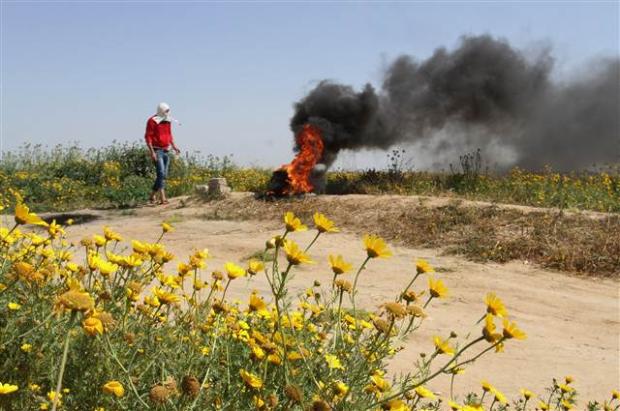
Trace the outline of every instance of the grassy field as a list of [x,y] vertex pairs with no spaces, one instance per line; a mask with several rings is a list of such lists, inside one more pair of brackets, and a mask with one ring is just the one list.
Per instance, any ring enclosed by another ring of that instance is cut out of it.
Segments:
[[[483,171],[472,154],[461,158],[460,166],[447,172],[405,171],[396,163],[387,164],[385,168],[360,171],[332,171],[328,173],[327,192],[331,194],[407,194],[444,196],[534,206],[614,212],[620,212],[620,169],[609,167],[607,172],[561,174],[549,169],[537,174],[515,168],[506,174],[495,174]],[[10,189],[18,190],[35,210],[65,210],[84,207],[130,207],[146,201],[154,178],[154,169],[141,143],[124,143],[96,150],[86,150],[73,146],[59,146],[49,150],[36,146],[27,146],[16,152],[6,154],[0,164],[0,196]],[[206,183],[211,177],[226,177],[233,190],[261,192],[266,189],[272,170],[267,169],[238,167],[229,157],[202,156],[196,153],[184,155],[173,160],[168,181],[168,192],[172,197],[191,193],[196,185]]]
[[[520,306],[508,307],[493,291],[479,295],[480,308],[468,333],[458,334],[448,329],[436,331],[427,348],[404,374],[388,375],[388,363],[415,334],[431,311],[441,308],[448,294],[447,275],[423,259],[415,259],[397,292],[375,307],[362,307],[359,301],[371,292],[357,283],[361,274],[395,252],[383,239],[410,246],[439,248],[478,261],[527,260],[544,267],[616,279],[620,265],[619,176],[613,173],[562,175],[548,171],[539,175],[516,170],[504,175],[489,175],[466,167],[446,173],[408,172],[396,168],[350,172],[332,171],[328,176],[328,192],[338,195],[264,201],[243,195],[200,205],[201,219],[278,221],[280,235],[257,240],[265,247],[251,256],[240,255],[208,270],[209,250],[194,248],[189,256],[175,256],[164,244],[174,227],[173,219],[161,224],[154,239],[129,239],[107,227],[78,241],[70,241],[65,233],[73,227],[44,221],[31,210],[67,210],[85,207],[132,207],[146,200],[153,177],[152,167],[141,144],[127,144],[88,152],[75,147],[58,147],[50,151],[34,146],[6,155],[0,164],[0,197],[3,214],[0,227],[0,410],[29,410],[300,410],[461,410],[465,411],[546,409],[565,411],[579,406],[594,411],[620,408],[618,390],[596,403],[579,400],[572,376],[551,381],[547,392],[540,387],[506,395],[486,381],[467,395],[433,392],[432,385],[440,378],[456,379],[476,361],[495,352],[515,349],[528,335],[520,326]],[[225,176],[235,191],[264,191],[271,171],[236,167],[230,159],[187,155],[174,161],[169,182],[171,196],[186,194],[215,176]],[[329,236],[338,236],[339,227],[363,236],[363,248],[355,247],[356,255],[329,255],[329,282],[309,281],[304,291],[291,291],[294,275],[306,279],[314,248]],[[265,294],[251,292],[241,300],[229,296],[230,283],[257,281],[259,275],[269,285]],[[556,210],[522,209],[470,202],[466,199],[560,208]],[[454,197],[440,205],[412,194]],[[406,194],[402,196],[348,195],[344,194]],[[129,218],[139,209],[121,211]],[[605,211],[572,213],[571,209]]]

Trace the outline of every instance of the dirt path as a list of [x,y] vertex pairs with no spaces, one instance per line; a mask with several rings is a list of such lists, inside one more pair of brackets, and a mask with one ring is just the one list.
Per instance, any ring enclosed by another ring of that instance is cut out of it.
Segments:
[[[506,265],[473,263],[458,257],[441,255],[441,250],[393,247],[394,257],[385,260],[373,261],[360,278],[360,298],[363,306],[370,310],[394,297],[411,279],[414,258],[424,258],[437,268],[450,290],[450,298],[430,306],[428,319],[389,365],[394,374],[411,370],[421,351],[432,351],[432,335],[447,336],[451,330],[463,336],[481,316],[485,308],[482,300],[487,291],[495,291],[505,302],[513,318],[528,334],[528,340],[508,344],[504,353],[486,355],[456,380],[456,392],[461,394],[478,389],[481,379],[487,379],[515,399],[521,386],[543,394],[543,388],[550,385],[552,377],[574,376],[580,399],[606,399],[620,384],[620,322],[619,285],[618,281],[576,277],[542,270],[517,261]],[[135,210],[129,215],[118,212],[98,212],[100,219],[70,228],[70,237],[76,240],[100,230],[103,225],[108,225],[128,238],[153,241],[159,233],[159,223],[165,219],[171,220],[177,229],[168,235],[165,244],[179,258],[185,258],[193,248],[208,247],[214,257],[207,268],[220,268],[225,261],[241,261],[262,248],[265,240],[280,232],[277,224],[253,221],[208,221],[199,217],[203,212],[200,207],[177,208],[177,200],[165,208],[144,208]],[[360,237],[343,228],[342,233],[322,237],[310,254],[317,264],[300,268],[292,283],[292,290],[304,290],[316,279],[328,286],[331,277],[326,255],[339,252],[358,265],[364,258]],[[256,289],[267,295],[267,282],[260,276],[249,283],[243,281],[233,282],[232,296],[245,301],[249,290]],[[449,388],[449,379],[443,378],[431,385],[432,389],[446,393]],[[295,233],[294,239],[306,245],[312,238],[312,232]],[[425,287],[425,282],[419,282],[417,289]]]

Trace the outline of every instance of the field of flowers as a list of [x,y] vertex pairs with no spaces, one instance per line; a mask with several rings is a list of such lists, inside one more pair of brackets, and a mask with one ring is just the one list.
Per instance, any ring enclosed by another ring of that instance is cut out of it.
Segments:
[[[37,146],[25,146],[17,152],[5,153],[0,165],[0,195],[6,195],[11,190],[19,191],[33,209],[58,211],[86,207],[130,207],[147,201],[155,176],[155,169],[142,143],[123,143],[100,149],[85,150],[77,146],[57,146],[50,150]],[[192,193],[196,185],[207,183],[210,178],[218,176],[226,177],[230,185],[237,191],[254,191],[266,186],[270,175],[270,171],[258,169],[243,169],[234,165],[229,157],[220,158],[212,156],[203,157],[196,153],[186,153],[185,155],[173,158],[167,183],[167,193],[171,197]]]
[[[620,169],[611,167],[602,172],[562,174],[549,170],[539,173],[516,169],[504,174],[487,173],[463,160],[461,169],[451,168],[449,172],[406,171],[398,165],[390,164],[383,170],[349,171],[333,171],[328,173],[327,192],[333,194],[397,194],[446,195],[470,199],[545,207],[571,208],[620,213]],[[50,150],[37,146],[25,146],[19,151],[5,154],[0,164],[0,194],[6,194],[9,188],[19,191],[35,210],[64,210],[85,207],[126,207],[145,202],[154,179],[154,169],[142,143],[124,143],[97,150],[85,150],[75,146],[58,146]],[[256,168],[243,168],[235,165],[230,157],[221,158],[187,153],[173,159],[168,182],[168,191],[171,196],[191,194],[197,184],[206,184],[210,178],[217,176],[226,177],[233,190],[261,192],[267,188],[272,170]]]
[[[480,319],[466,335],[436,335],[409,374],[397,377],[386,376],[386,361],[397,354],[402,340],[420,328],[436,300],[450,296],[440,273],[422,259],[412,263],[410,280],[394,298],[384,302],[376,313],[360,309],[355,302],[364,291],[357,286],[366,266],[393,253],[378,235],[365,235],[359,249],[366,259],[355,269],[342,254],[328,256],[333,278],[329,284],[311,283],[304,294],[294,296],[287,287],[300,265],[312,264],[312,247],[325,235],[338,235],[339,228],[325,216],[316,212],[313,217],[314,240],[303,246],[295,242],[295,233],[311,229],[291,212],[284,214],[282,234],[266,240],[263,253],[241,266],[231,261],[211,269],[210,279],[205,278],[210,251],[198,249],[173,267],[174,255],[167,251],[163,241],[174,227],[162,222],[160,236],[148,242],[126,239],[108,228],[71,246],[65,236],[70,227],[46,222],[29,210],[18,194],[11,198],[14,216],[4,219],[0,232],[0,410],[216,410],[474,410],[537,409],[568,410],[576,407],[576,393],[570,376],[552,382],[548,391],[511,393],[512,400],[484,380],[478,392],[459,398],[446,391],[440,396],[432,390],[433,379],[448,374],[455,385],[464,370],[485,355],[511,348],[527,338],[498,296],[491,292],[480,298]],[[226,296],[231,282],[255,276],[265,276],[271,289],[269,295],[250,294],[244,302],[229,301]],[[589,402],[588,410],[618,410],[620,393],[614,390],[602,403]]]

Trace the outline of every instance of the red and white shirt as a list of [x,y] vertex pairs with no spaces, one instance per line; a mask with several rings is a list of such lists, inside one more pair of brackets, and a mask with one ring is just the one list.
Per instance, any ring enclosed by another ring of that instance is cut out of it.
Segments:
[[145,136],[146,143],[154,148],[166,149],[167,151],[173,140],[171,129],[171,123],[167,121],[162,121],[158,123],[155,119],[156,116],[152,116],[147,122]]

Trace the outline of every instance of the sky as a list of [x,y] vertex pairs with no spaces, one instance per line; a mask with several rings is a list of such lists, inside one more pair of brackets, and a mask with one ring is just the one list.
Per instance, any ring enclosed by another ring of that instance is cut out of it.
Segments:
[[[289,2],[116,1],[0,1],[1,32],[0,69],[1,74],[0,133],[3,151],[14,150],[25,143],[49,145],[76,143],[85,148],[106,146],[116,141],[143,141],[145,123],[161,100],[170,104],[173,116],[182,123],[173,127],[176,143],[182,150],[222,156],[231,155],[237,164],[276,167],[291,160],[293,139],[289,127],[294,104],[324,78],[360,87],[367,83],[380,86],[384,68],[396,57],[405,53],[424,60],[438,47],[456,48],[460,35],[491,34],[527,51],[551,46],[556,60],[554,74],[559,80],[587,67],[594,57],[619,55],[619,2],[462,1],[458,2]],[[335,167],[350,168],[387,166],[386,152],[343,153]]]

